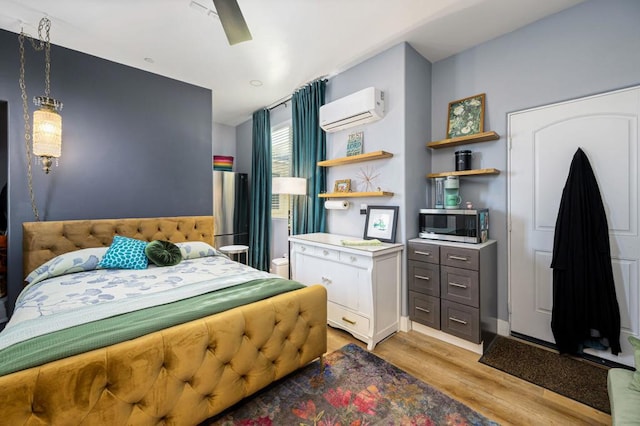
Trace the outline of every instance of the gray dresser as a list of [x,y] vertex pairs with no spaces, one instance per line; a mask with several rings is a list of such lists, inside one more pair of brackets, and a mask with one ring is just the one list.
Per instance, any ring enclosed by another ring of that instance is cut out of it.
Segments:
[[408,262],[409,316],[411,320],[476,344],[484,342],[485,349],[488,342],[492,341],[497,331],[497,242],[493,240],[479,244],[457,243],[416,238],[408,241]]

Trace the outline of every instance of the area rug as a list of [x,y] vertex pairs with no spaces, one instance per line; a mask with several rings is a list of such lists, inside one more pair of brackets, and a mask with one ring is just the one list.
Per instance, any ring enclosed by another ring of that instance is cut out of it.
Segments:
[[353,425],[491,425],[497,424],[466,406],[354,344],[350,344],[324,357],[324,371],[318,360],[237,405],[204,423],[208,425],[316,425],[320,426]]
[[609,414],[610,408],[607,390],[607,368],[595,365],[587,361],[578,359],[509,338],[497,336],[485,354],[480,358],[480,362],[517,377],[540,386]]

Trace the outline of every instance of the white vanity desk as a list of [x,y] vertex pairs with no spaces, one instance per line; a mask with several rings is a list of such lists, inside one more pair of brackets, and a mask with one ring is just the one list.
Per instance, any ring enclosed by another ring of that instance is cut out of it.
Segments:
[[360,240],[356,237],[335,235],[324,233],[314,233],[288,237],[291,244],[292,268],[292,279],[307,285],[322,284],[328,291],[328,324],[348,331],[356,338],[367,343],[367,349],[372,350],[376,344],[399,329],[401,276],[401,255],[404,245],[384,243],[377,246],[344,246],[342,240]]

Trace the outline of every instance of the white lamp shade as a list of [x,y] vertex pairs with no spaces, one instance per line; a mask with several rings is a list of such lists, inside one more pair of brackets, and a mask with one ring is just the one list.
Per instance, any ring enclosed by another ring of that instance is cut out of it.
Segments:
[[44,156],[58,158],[61,154],[61,131],[62,123],[61,116],[55,111],[48,109],[38,109],[33,114],[33,154],[37,156]]
[[290,177],[274,177],[272,183],[272,194],[283,194],[302,195],[306,195],[307,191],[306,178]]

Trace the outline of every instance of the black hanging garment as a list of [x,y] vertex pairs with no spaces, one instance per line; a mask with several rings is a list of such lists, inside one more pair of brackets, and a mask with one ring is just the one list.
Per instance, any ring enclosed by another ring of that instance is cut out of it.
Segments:
[[617,301],[612,268],[607,219],[596,179],[587,157],[580,147],[574,155],[562,196],[555,228],[553,254],[551,266],[553,270],[553,305],[551,327],[560,353],[574,354],[581,352],[583,345],[595,336],[611,348],[611,353],[617,355],[621,350],[619,341],[620,331],[620,313]]

